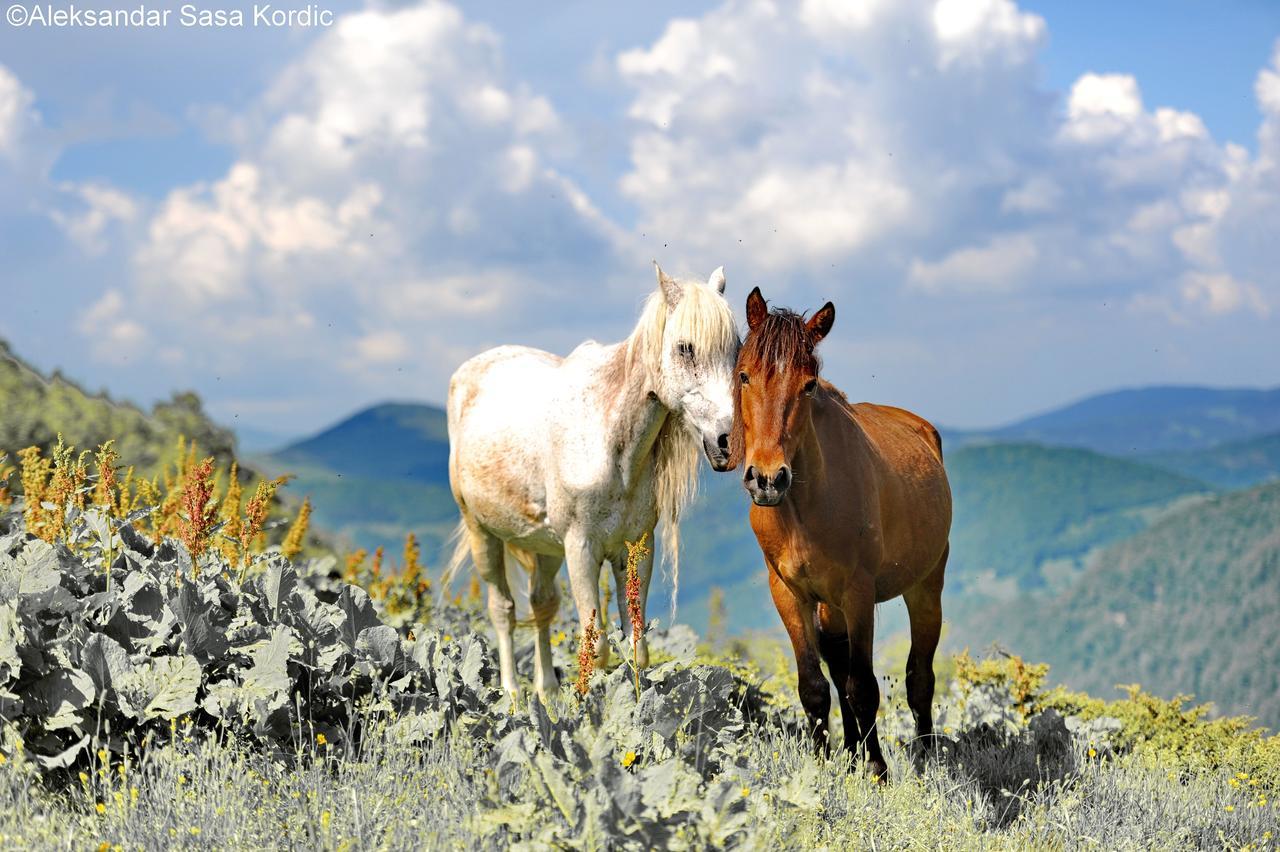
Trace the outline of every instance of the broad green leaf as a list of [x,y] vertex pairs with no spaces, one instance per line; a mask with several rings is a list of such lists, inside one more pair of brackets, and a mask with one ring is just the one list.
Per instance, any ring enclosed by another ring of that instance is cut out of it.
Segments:
[[196,697],[202,678],[201,666],[193,656],[163,657],[146,661],[115,680],[115,688],[119,696],[121,710],[130,717],[143,720],[156,718],[173,719],[191,712],[196,706]]
[[25,633],[15,605],[11,603],[0,603],[0,685],[17,679],[21,671],[22,665],[18,650],[25,637]]
[[69,768],[75,762],[79,755],[90,744],[90,736],[86,733],[70,746],[54,755],[45,755],[34,751],[30,752],[45,771],[50,771]]
[[339,595],[336,604],[342,614],[342,621],[340,630],[342,639],[349,648],[355,648],[360,633],[367,628],[375,626],[380,623],[375,610],[367,594],[361,589],[352,585],[345,585]]
[[80,723],[78,712],[89,706],[96,696],[96,687],[91,677],[84,671],[77,669],[58,669],[32,684],[24,697],[28,711],[39,719],[46,730],[74,727]]
[[121,645],[108,635],[94,632],[85,643],[81,656],[83,667],[92,679],[100,692],[104,692],[132,669],[127,653]]
[[242,686],[247,696],[254,701],[264,701],[267,709],[275,709],[287,702],[291,685],[288,669],[292,631],[283,626],[277,628],[270,639],[260,643],[248,653],[254,664],[244,675]]
[[297,573],[293,566],[282,558],[273,558],[266,565],[258,581],[263,599],[269,614],[275,620],[281,620],[281,608],[297,586]]
[[8,601],[40,595],[58,587],[60,582],[57,557],[54,547],[41,540],[33,539],[15,556],[0,554],[0,601]]

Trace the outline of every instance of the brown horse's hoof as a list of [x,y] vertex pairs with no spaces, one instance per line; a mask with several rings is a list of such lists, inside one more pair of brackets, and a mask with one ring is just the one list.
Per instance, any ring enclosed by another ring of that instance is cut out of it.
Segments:
[[885,785],[891,782],[887,765],[882,759],[871,759],[867,761],[867,771],[870,777],[879,784]]

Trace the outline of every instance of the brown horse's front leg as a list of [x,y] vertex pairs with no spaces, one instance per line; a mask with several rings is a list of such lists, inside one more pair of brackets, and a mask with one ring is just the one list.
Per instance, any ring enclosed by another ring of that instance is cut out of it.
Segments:
[[813,621],[813,607],[800,601],[773,569],[769,570],[769,582],[771,595],[793,646],[797,669],[797,687],[800,700],[806,714],[817,753],[824,755],[828,752],[828,732],[830,709],[830,685],[821,669]]
[[848,675],[843,685],[848,703],[857,721],[859,750],[865,755],[868,772],[877,780],[883,782],[888,780],[887,764],[880,748],[876,719],[880,700],[879,686],[872,664],[874,619],[874,598],[870,596],[851,596],[845,602],[844,611],[847,625],[849,641]]

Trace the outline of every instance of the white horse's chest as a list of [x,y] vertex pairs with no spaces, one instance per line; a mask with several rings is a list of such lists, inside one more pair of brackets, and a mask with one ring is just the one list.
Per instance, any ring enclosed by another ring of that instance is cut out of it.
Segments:
[[653,527],[657,518],[652,459],[643,460],[638,464],[628,456],[626,442],[601,440],[602,428],[588,408],[577,408],[580,416],[572,421],[563,418],[560,428],[553,433],[549,455],[553,462],[549,470],[548,513],[551,524],[560,530],[577,523],[595,529],[608,550],[621,546],[623,539],[632,540]]

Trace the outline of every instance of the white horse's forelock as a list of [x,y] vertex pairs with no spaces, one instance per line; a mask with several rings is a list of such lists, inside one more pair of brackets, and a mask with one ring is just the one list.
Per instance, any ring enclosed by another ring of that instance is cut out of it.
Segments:
[[[682,279],[680,297],[674,308],[669,308],[661,287],[647,298],[640,319],[627,341],[628,361],[637,354],[651,382],[660,381],[664,349],[678,341],[691,343],[697,353],[703,353],[713,363],[733,357],[739,344],[736,322],[727,303],[719,294],[701,282]],[[702,440],[679,414],[673,412],[666,420],[655,443],[654,495],[660,523],[664,564],[668,566],[672,584],[670,619],[675,622],[679,581],[680,516],[696,495]]]

